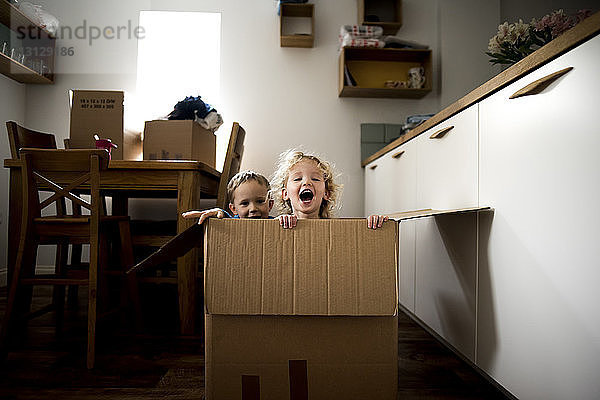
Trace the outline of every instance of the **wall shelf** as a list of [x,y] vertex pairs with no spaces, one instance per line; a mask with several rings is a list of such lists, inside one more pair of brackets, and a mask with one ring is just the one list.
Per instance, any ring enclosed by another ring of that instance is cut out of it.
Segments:
[[[0,39],[0,73],[20,83],[52,84],[54,80],[52,72],[54,66],[56,38],[46,30],[33,22],[18,9],[6,1],[0,0],[0,25],[5,27],[3,35]],[[5,41],[10,48],[18,48],[25,56],[23,63],[11,58],[9,54],[2,53],[2,46]],[[48,73],[41,73],[33,69],[33,62],[38,63],[42,62],[48,69]]]
[[[300,3],[302,4],[284,3],[280,3],[280,47],[289,47],[312,48],[314,45],[314,4]],[[299,19],[303,19],[310,24],[310,33],[288,33],[296,25],[292,22],[298,22]]]
[[[431,50],[411,49],[386,49],[345,47],[341,50],[339,58],[339,97],[397,98],[422,98],[432,90],[431,82],[432,76]],[[425,71],[425,83],[423,88],[389,88],[384,85],[387,80],[399,81],[406,81],[408,77],[408,70],[413,67],[423,67]],[[345,77],[346,68],[355,80],[356,85],[349,85]]]
[[402,25],[402,0],[358,0],[358,21],[359,25],[369,25],[382,26],[384,35],[395,35]]

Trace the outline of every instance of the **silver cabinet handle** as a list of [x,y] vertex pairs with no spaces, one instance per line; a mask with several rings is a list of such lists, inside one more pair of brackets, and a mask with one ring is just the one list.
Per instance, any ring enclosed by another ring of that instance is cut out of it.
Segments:
[[448,127],[441,129],[432,134],[429,138],[430,139],[440,139],[444,136],[451,130],[455,127],[453,126],[448,126]]
[[511,95],[508,99],[512,99],[524,96],[539,94],[558,78],[567,73],[573,69],[573,67],[568,67],[563,69],[546,76],[533,82]]
[[397,159],[402,156],[405,152],[406,151],[402,150],[396,153],[391,156],[393,159]]

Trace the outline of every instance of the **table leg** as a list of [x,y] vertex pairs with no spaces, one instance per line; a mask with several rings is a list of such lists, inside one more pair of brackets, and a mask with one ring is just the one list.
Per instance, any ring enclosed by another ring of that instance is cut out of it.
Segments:
[[[198,249],[194,248],[185,255],[177,259],[177,271],[180,325],[182,335],[194,335],[196,312],[197,279],[198,261]],[[181,213],[187,211],[199,208],[200,192],[200,176],[199,171],[181,171],[178,176],[177,227],[177,232],[180,233],[198,221],[191,219],[185,219],[181,217]]]
[[128,198],[127,196],[119,195],[114,195],[112,198],[112,215],[118,215],[125,216],[129,215],[128,208]]

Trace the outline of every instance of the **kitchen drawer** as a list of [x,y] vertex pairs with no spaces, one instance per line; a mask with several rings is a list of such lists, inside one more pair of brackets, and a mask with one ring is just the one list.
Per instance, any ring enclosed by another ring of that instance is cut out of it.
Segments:
[[478,105],[476,104],[423,133],[417,139],[417,208],[448,209],[478,206]]
[[416,204],[416,145],[415,141],[409,141],[365,166],[365,215],[394,213],[414,209]]

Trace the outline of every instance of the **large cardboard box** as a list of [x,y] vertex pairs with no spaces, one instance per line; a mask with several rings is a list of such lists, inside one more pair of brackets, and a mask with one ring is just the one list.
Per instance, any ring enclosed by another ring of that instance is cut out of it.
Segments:
[[295,229],[282,229],[277,220],[255,220],[211,219],[206,227],[205,250],[206,393],[209,400],[236,399],[396,399],[398,358],[397,303],[397,254],[398,224],[390,223],[377,230],[368,230],[365,219],[300,220]]
[[187,160],[196,160],[201,161],[214,168],[216,155],[216,136],[212,131],[205,129],[198,123],[192,120],[155,120],[151,121],[146,121],[144,131],[143,151],[145,160],[163,159],[178,160],[182,159]]
[[93,137],[96,133],[100,138],[109,138],[114,143],[119,147],[112,150],[111,155],[112,159],[134,159],[139,150],[139,145],[134,136],[126,140],[123,127],[124,97],[124,91],[82,90],[71,90],[70,132],[70,143],[72,148],[95,148],[95,142]]

